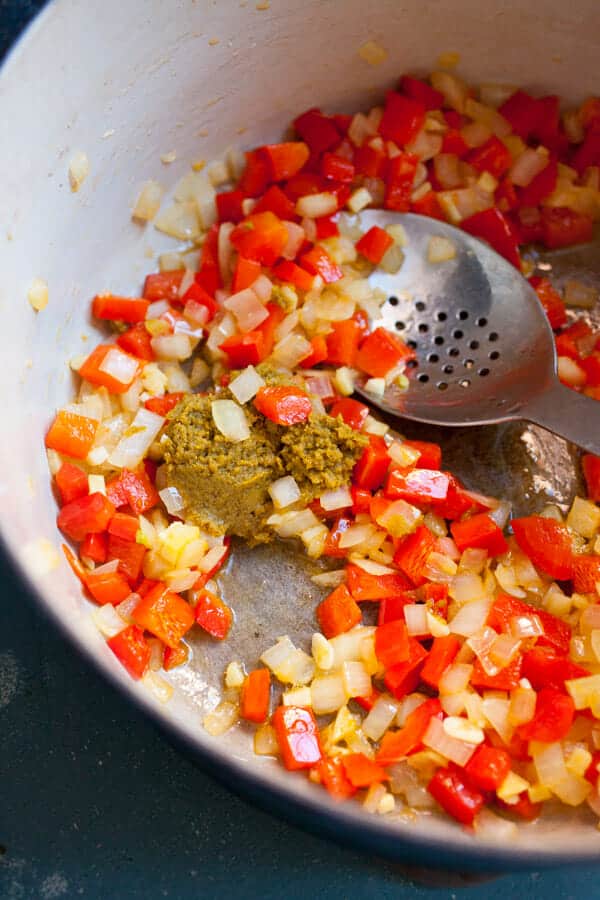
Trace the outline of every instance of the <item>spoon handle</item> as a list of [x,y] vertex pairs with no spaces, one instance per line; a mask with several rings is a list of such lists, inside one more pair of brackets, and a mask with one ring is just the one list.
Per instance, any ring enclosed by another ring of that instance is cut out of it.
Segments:
[[555,433],[589,452],[600,455],[600,402],[569,389],[555,379],[545,391],[527,402],[522,408],[521,413],[522,417]]

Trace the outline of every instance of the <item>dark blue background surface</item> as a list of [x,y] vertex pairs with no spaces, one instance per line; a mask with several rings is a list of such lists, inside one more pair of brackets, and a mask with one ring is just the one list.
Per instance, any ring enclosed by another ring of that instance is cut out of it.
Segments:
[[[274,900],[316,897],[323,900],[430,898],[456,898],[461,888],[434,890],[405,881],[393,865],[371,860],[305,834],[245,804],[184,759],[109,686],[90,670],[42,617],[0,560],[0,809],[0,898],[68,898],[82,896],[103,898],[228,897]],[[510,897],[590,899],[599,895],[598,869],[565,870],[509,876],[463,890],[469,900],[505,900]],[[42,3],[0,0],[0,56]]]

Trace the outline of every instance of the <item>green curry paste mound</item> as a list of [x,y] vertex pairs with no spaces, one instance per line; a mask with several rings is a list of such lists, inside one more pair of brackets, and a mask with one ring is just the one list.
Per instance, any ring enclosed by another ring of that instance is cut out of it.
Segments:
[[163,440],[166,482],[178,490],[183,500],[186,519],[214,536],[228,533],[242,537],[252,544],[273,540],[275,536],[265,521],[274,511],[268,489],[272,482],[285,475],[292,475],[298,483],[304,505],[326,491],[348,483],[354,465],[368,442],[368,438],[351,429],[340,418],[334,419],[328,415],[312,416],[307,422],[289,427],[277,426],[258,413],[250,402],[244,406],[251,437],[241,442],[232,442],[218,431],[212,418],[211,403],[215,398],[228,396],[228,391],[205,395],[195,394],[184,397],[173,412]]

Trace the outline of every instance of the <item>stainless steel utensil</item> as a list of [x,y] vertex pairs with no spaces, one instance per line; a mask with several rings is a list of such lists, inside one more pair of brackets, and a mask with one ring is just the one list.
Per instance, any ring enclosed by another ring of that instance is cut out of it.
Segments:
[[[600,453],[600,404],[563,386],[557,378],[557,360],[552,331],[535,292],[521,274],[487,245],[451,225],[419,215],[367,210],[360,214],[360,225],[365,231],[374,225],[402,224],[406,232],[405,262],[396,274],[387,274],[378,268],[370,277],[371,284],[382,289],[387,295],[379,324],[402,337],[418,354],[407,391],[390,385],[381,399],[364,391],[365,378],[358,383],[358,392],[386,412],[424,423],[449,426],[469,426],[524,420],[536,423],[594,453]],[[451,240],[456,252],[454,258],[434,264],[427,259],[432,236]]]

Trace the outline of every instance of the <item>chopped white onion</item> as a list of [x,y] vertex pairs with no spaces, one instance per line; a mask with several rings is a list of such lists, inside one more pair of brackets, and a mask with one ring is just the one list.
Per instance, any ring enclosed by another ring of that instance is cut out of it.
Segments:
[[473,670],[473,666],[469,664],[453,663],[444,671],[439,681],[439,688],[440,694],[454,694],[465,690],[469,683]]
[[345,568],[321,573],[313,576],[311,576],[311,581],[319,586],[330,587],[336,587],[340,584],[344,583],[346,576]]
[[413,636],[427,636],[430,632],[427,616],[427,606],[424,604],[407,604],[404,608],[404,616],[408,633]]
[[312,707],[316,715],[323,715],[335,712],[346,704],[347,697],[343,679],[341,674],[334,674],[332,675],[325,675],[314,678],[310,686],[311,690]]
[[296,213],[302,217],[317,218],[324,216],[328,216],[336,212],[338,204],[337,198],[335,194],[327,192],[321,192],[304,196],[299,198],[296,203]]
[[389,727],[397,716],[399,708],[399,703],[386,696],[380,696],[375,702],[363,722],[362,729],[364,734],[372,740],[378,741]]
[[188,335],[180,333],[160,335],[151,339],[152,348],[157,358],[167,361],[183,361],[189,358],[192,353],[192,346]]
[[286,512],[270,516],[267,522],[276,532],[279,536],[284,538],[297,536],[308,529],[320,524],[318,519],[310,509],[308,508],[302,510]]
[[223,701],[210,713],[205,716],[203,720],[203,728],[212,736],[219,736],[227,732],[239,720],[239,709],[237,705],[228,701]]
[[153,180],[149,180],[143,184],[132,211],[132,218],[142,221],[151,221],[159,210],[164,190],[162,186],[157,182]]
[[443,723],[436,717],[432,717],[422,741],[425,746],[436,751],[449,760],[460,766],[464,766],[469,761],[475,750],[476,745],[450,736],[445,730]]
[[514,184],[520,187],[527,187],[539,173],[545,169],[549,162],[549,158],[547,154],[543,154],[531,148],[526,148],[517,158],[509,171],[509,177]]
[[228,386],[230,391],[238,402],[238,403],[243,404],[247,402],[253,398],[261,387],[265,385],[264,379],[258,373],[251,364],[239,374]]
[[150,304],[147,309],[146,316],[146,320],[156,319],[161,317],[165,313],[170,310],[170,304],[165,300],[159,300]]
[[170,515],[178,515],[184,508],[184,502],[179,492],[176,487],[172,486],[159,491],[159,495]]
[[465,637],[469,637],[479,632],[485,624],[489,611],[492,602],[487,598],[483,598],[465,603],[448,623],[451,632]]
[[117,347],[113,347],[107,352],[98,369],[103,372],[123,385],[129,385],[136,376],[138,369],[138,362],[135,358],[124,352]]
[[196,240],[200,235],[200,228],[196,206],[193,202],[175,202],[165,209],[154,221],[154,227],[160,231],[179,240],[186,241]]
[[349,558],[352,563],[372,575],[378,575],[393,574],[396,570],[390,567],[374,561],[351,554]]
[[273,482],[269,487],[268,491],[274,504],[277,509],[283,509],[297,502],[301,498],[301,493],[297,483],[293,476],[285,476]]
[[434,235],[429,240],[427,252],[427,259],[429,263],[436,264],[454,259],[456,256],[456,245],[449,239],[439,236]]
[[334,490],[327,491],[319,497],[319,501],[322,508],[326,511],[330,511],[343,509],[352,506],[352,496],[348,487],[343,486]]
[[324,373],[317,375],[311,376],[305,379],[305,383],[307,392],[321,399],[330,399],[334,397],[335,393],[329,375]]
[[443,728],[447,735],[457,739],[474,745],[481,744],[485,738],[484,730],[470,722],[466,718],[459,716],[449,716],[443,720]]
[[240,329],[244,332],[248,332],[253,330],[267,318],[269,314],[266,308],[251,288],[247,288],[228,298],[223,304],[225,308],[232,312],[238,322]]
[[330,643],[334,651],[335,658],[334,663],[334,667],[339,667],[346,661],[362,659],[363,640],[373,636],[375,631],[375,627],[365,626],[357,626],[349,631],[330,639]]
[[342,664],[341,671],[346,696],[350,698],[354,697],[369,696],[372,691],[371,678],[364,665],[361,661],[348,661]]
[[[291,260],[295,259],[306,237],[304,229],[301,225],[291,221],[285,220],[283,223],[287,229],[288,235],[288,240],[281,253],[281,255],[284,259]],[[315,227],[313,223],[313,228]]]
[[273,352],[273,356],[280,365],[291,370],[293,370],[301,360],[307,357],[312,352],[312,346],[308,340],[298,333],[291,333],[282,340],[277,343]]
[[121,632],[127,627],[127,623],[119,614],[111,604],[107,603],[92,610],[92,617],[98,629],[106,638],[110,638]]
[[142,461],[165,422],[164,418],[144,408],[140,408],[136,414],[131,424],[124,433],[109,457],[109,461],[112,466],[119,468],[129,468],[134,469]]
[[212,400],[211,407],[212,417],[215,425],[219,432],[228,439],[234,442],[240,442],[250,438],[250,429],[247,421],[245,412],[238,404],[231,400]]

